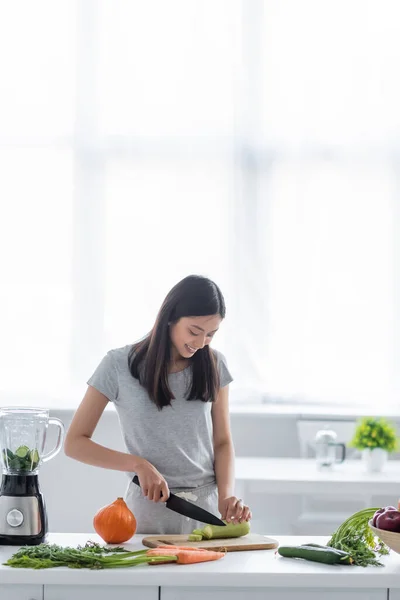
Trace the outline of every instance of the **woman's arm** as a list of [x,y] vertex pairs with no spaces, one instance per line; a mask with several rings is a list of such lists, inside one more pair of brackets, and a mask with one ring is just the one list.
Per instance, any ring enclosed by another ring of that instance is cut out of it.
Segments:
[[219,509],[223,520],[232,521],[236,523],[251,519],[251,513],[248,507],[242,504],[242,501],[234,496],[234,464],[235,456],[232,438],[230,429],[229,412],[229,387],[228,385],[220,389],[217,398],[212,407],[213,435],[215,470],[218,490],[219,504]]
[[81,462],[102,468],[137,473],[143,493],[148,498],[155,501],[166,501],[169,496],[168,484],[155,467],[145,459],[138,456],[113,450],[94,442],[91,438],[103,412],[109,401],[107,397],[92,386],[88,386],[88,389],[74,416],[66,436],[64,444],[64,451],[66,455]]
[[219,497],[225,497],[232,496],[234,491],[234,449],[230,430],[228,402],[229,386],[220,389],[218,396],[212,407],[213,435],[215,466],[216,477]]
[[135,471],[139,457],[113,450],[94,442],[91,438],[103,412],[109,401],[107,397],[90,385],[85,395],[73,418],[65,439],[64,446],[64,451],[66,455],[79,461],[91,465],[109,469],[124,471]]

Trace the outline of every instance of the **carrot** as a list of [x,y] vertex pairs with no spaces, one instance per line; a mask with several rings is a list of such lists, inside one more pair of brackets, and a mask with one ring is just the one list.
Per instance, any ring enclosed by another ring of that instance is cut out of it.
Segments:
[[204,551],[208,551],[206,549],[198,548],[197,548],[193,546],[189,547],[185,546],[171,545],[161,545],[157,547],[160,548],[167,549],[176,548],[186,550]]
[[173,557],[178,564],[192,564],[200,562],[213,561],[224,557],[225,553],[206,550],[200,550],[192,548],[188,549],[178,548],[180,547],[164,548],[159,547],[147,551],[146,555],[151,557],[154,556],[169,556]]
[[211,551],[200,552],[191,550],[183,550],[179,551],[178,558],[178,564],[191,564],[201,562],[212,561],[220,559],[224,557],[225,553],[221,552]]
[[159,548],[152,548],[146,552],[146,556],[177,556],[177,552],[180,549],[174,548],[163,549]]

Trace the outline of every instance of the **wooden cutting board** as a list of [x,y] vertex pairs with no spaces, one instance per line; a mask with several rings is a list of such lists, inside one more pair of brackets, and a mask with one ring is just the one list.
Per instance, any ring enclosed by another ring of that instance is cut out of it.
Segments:
[[215,550],[222,549],[228,552],[239,551],[273,549],[279,546],[278,540],[262,535],[249,533],[248,535],[238,538],[229,538],[210,540],[205,540],[196,542],[188,541],[188,535],[167,535],[151,536],[143,538],[142,542],[146,547],[154,548],[163,545],[183,545],[196,548],[212,549]]

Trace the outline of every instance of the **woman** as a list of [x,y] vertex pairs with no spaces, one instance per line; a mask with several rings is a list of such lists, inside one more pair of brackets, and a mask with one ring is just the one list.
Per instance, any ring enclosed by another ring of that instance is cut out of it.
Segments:
[[[251,511],[234,494],[234,452],[229,423],[228,385],[232,380],[223,355],[208,347],[225,316],[225,303],[221,292],[214,282],[202,276],[189,276],[175,285],[165,298],[151,332],[142,340],[134,344],[109,351],[88,381],[88,389],[73,419],[65,441],[65,454],[85,463],[105,468],[126,471],[130,477],[137,473],[141,488],[130,482],[124,498],[138,521],[137,533],[173,534],[189,532],[205,525],[168,510],[165,504],[171,490],[215,514],[219,511],[222,519],[232,522],[250,521]],[[108,402],[113,402],[117,411],[128,454],[103,447],[90,439]]]

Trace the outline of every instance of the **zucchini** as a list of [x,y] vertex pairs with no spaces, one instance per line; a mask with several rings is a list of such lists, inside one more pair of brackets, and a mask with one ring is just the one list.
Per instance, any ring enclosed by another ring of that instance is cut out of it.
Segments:
[[278,548],[278,552],[282,557],[298,558],[330,565],[339,564],[345,564],[349,565],[353,563],[353,560],[349,554],[343,551],[342,551],[328,547],[320,547],[317,545],[304,545],[300,546],[282,546]]
[[195,542],[202,541],[203,537],[201,534],[195,534],[193,533],[188,536],[188,541],[193,541]]
[[246,535],[250,532],[250,523],[247,521],[237,524],[229,523],[225,526],[210,525],[206,525],[201,531],[204,539],[216,539],[233,538],[240,537]]

